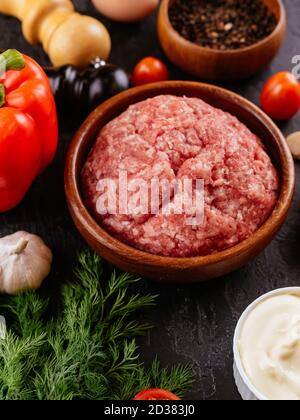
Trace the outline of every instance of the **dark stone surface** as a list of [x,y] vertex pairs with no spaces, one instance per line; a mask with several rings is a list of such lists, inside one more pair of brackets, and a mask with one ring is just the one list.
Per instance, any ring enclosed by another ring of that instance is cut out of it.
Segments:
[[[299,249],[300,241],[300,185],[298,181],[293,208],[285,225],[275,241],[254,261],[243,269],[228,276],[209,283],[190,286],[163,286],[145,281],[142,286],[145,291],[160,294],[157,308],[148,311],[147,316],[156,327],[141,345],[141,359],[148,362],[157,354],[164,364],[181,362],[192,364],[196,377],[196,381],[188,396],[193,399],[234,400],[239,398],[234,383],[232,372],[232,339],[236,323],[242,312],[249,303],[262,294],[278,287],[300,285],[299,273],[300,267]],[[26,198],[19,208],[7,214],[0,216],[0,236],[23,229],[42,235],[53,250],[55,257],[52,275],[45,286],[54,289],[61,279],[70,278],[77,251],[84,245],[69,216],[64,199],[63,180],[64,158],[72,133],[61,129],[59,153],[54,163],[43,176],[36,181]],[[122,25],[105,21],[111,32],[113,43],[111,61],[126,68],[130,71],[139,59],[148,54],[164,58],[159,46],[156,34],[155,15],[140,24]],[[283,48],[270,67],[256,78],[229,87],[258,104],[260,91],[266,79],[274,72],[292,68],[291,60],[293,56],[300,54],[300,0],[285,0],[289,21],[287,38]],[[0,48],[16,48],[31,55],[43,64],[47,64],[47,59],[40,47],[28,45],[22,37],[19,24],[15,19],[0,16],[1,40]],[[78,0],[74,2],[80,11],[98,16],[89,1]],[[296,118],[281,127],[286,134],[299,130],[300,114]],[[173,68],[172,73],[173,78],[188,78]],[[297,175],[300,169],[297,165]]]

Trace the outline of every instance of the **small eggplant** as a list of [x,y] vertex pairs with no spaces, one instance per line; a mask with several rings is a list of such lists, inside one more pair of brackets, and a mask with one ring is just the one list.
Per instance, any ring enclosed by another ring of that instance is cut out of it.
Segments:
[[129,76],[124,70],[106,62],[100,59],[95,59],[87,68],[82,70],[70,65],[57,68],[46,68],[45,71],[48,76],[56,102],[59,114],[69,116],[83,119],[100,104],[104,101],[130,87],[130,80]]

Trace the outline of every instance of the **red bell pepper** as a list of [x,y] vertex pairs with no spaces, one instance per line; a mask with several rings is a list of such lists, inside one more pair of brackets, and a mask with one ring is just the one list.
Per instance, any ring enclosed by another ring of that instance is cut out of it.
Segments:
[[0,55],[0,212],[5,212],[17,206],[22,200],[35,179],[53,160],[56,152],[58,140],[58,127],[55,103],[47,76],[39,65],[31,58],[21,54],[15,50],[8,50]]

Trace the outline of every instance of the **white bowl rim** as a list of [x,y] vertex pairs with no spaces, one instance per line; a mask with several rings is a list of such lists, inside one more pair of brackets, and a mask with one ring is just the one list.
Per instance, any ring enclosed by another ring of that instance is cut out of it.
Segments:
[[258,400],[267,401],[270,399],[265,397],[255,386],[250,380],[245,370],[242,362],[240,353],[239,348],[239,340],[243,326],[248,316],[257,305],[266,300],[274,296],[282,294],[289,294],[295,292],[300,293],[300,287],[295,286],[293,287],[288,287],[276,289],[265,294],[261,296],[250,304],[245,310],[241,316],[237,324],[234,335],[233,346],[234,360],[236,364],[239,373],[243,381],[248,388],[254,395]]

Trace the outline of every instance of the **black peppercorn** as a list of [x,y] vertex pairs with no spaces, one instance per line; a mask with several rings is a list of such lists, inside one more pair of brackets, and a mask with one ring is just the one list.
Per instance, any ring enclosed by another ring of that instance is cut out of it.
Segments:
[[223,50],[237,49],[249,46],[263,39],[272,33],[277,24],[277,19],[261,0],[175,0],[171,5],[169,13],[171,22],[174,28],[185,38],[192,42],[205,47]]

